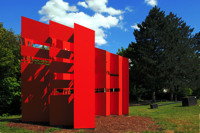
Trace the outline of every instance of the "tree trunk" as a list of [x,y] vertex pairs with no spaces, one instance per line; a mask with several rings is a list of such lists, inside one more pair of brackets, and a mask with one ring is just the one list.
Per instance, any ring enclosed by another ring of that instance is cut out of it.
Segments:
[[177,101],[177,95],[175,95],[175,101]]
[[174,86],[171,86],[170,93],[170,101],[173,101],[173,96]]
[[138,90],[138,85],[136,83],[136,102],[139,103]]
[[152,91],[152,100],[155,104],[156,100],[155,91]]
[[152,93],[152,101],[155,102],[156,102],[155,90],[155,86],[153,86]]

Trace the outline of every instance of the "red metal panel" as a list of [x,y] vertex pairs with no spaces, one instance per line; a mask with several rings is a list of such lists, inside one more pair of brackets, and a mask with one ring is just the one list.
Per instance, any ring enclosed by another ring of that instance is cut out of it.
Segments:
[[123,91],[122,89],[123,93],[122,91],[123,97],[123,101],[122,99],[123,104],[122,102],[123,108],[122,106],[123,110],[123,114],[128,115],[129,115],[129,60],[128,58],[124,58],[123,56],[122,60],[123,58],[123,67],[122,71],[123,69],[122,79]]
[[107,116],[106,115],[106,93],[102,92],[100,93],[95,93],[95,115]]
[[94,92],[95,84],[95,33],[94,31],[79,25],[78,24],[74,24],[74,74],[74,128],[95,128],[95,90]]
[[118,115],[119,107],[119,101],[118,103],[119,99],[119,92],[110,92],[110,114],[113,115]]
[[74,51],[74,44],[66,41],[63,41],[63,49],[67,51]]
[[39,41],[45,43],[49,36],[49,25],[33,20],[22,16],[21,19],[21,37],[24,38],[28,38],[30,39]]
[[73,107],[74,109],[74,103],[73,94],[69,95],[55,95],[55,96],[53,95],[49,98],[51,98],[50,113],[50,125],[73,125],[74,123],[74,112]]
[[120,56],[118,56],[119,60],[119,102],[118,115],[122,115],[122,57]]
[[104,50],[100,50],[102,49],[95,48],[95,88],[106,88],[106,51]]
[[[106,53],[106,89],[110,90],[108,89],[110,89],[110,54],[107,50]],[[106,116],[110,115],[110,92],[111,91],[106,91]]]
[[73,67],[74,67],[73,63],[66,63],[60,62],[52,61],[50,65],[50,69],[52,73],[73,73]]
[[119,77],[117,76],[110,76],[110,88],[119,88]]
[[65,41],[68,41],[73,34],[74,33],[74,29],[63,25],[52,21],[50,19],[49,24],[49,35],[50,37]]
[[48,97],[50,94],[51,93],[49,89],[49,76],[50,78],[49,70],[49,66],[35,64],[21,63],[21,88],[22,95],[21,99],[22,111],[22,121],[26,121],[43,122],[48,122],[49,120],[49,108]]
[[110,74],[119,74],[119,60],[118,55],[117,55],[110,53]]
[[45,50],[37,48],[26,46],[21,45],[21,55],[27,56],[31,56],[43,58],[49,59],[49,51],[47,50]]

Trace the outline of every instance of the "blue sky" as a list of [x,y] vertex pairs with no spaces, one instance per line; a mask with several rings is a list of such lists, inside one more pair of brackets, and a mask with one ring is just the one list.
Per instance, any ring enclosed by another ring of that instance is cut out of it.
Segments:
[[195,28],[193,34],[200,32],[200,0],[134,0],[125,0],[121,1],[113,0],[1,0],[0,5],[0,22],[3,22],[3,26],[7,29],[12,28],[15,34],[20,34],[21,30],[21,16],[27,17],[34,20],[42,22],[48,24],[48,20],[50,20],[63,24],[67,26],[72,27],[74,22],[95,30],[95,46],[101,49],[103,49],[115,54],[121,47],[127,48],[130,42],[135,42],[135,38],[133,34],[134,29],[137,28],[136,24],[144,21],[150,10],[156,5],[164,11],[167,16],[171,12],[182,18],[191,28]]

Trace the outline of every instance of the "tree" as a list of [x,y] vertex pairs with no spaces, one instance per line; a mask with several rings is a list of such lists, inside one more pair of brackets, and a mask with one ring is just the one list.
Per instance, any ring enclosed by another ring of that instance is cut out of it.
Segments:
[[149,86],[149,88],[151,91],[152,98],[153,102],[156,102],[155,91],[157,87],[155,85],[159,84],[163,77],[163,75],[160,68],[162,67],[162,56],[163,40],[162,42],[163,33],[165,29],[167,23],[165,18],[165,14],[164,11],[160,11],[160,10],[161,9],[156,6],[152,9],[151,9],[148,15],[143,23],[141,24],[136,25],[141,29],[137,30],[135,29],[133,34],[134,34],[137,43],[133,43],[128,46],[133,49],[131,59],[133,62],[133,67],[138,65],[139,68],[140,66],[140,72],[142,72],[142,77],[145,81],[145,86]]
[[167,24],[166,31],[165,29],[163,41],[165,42],[163,46],[162,56],[163,62],[162,66],[162,70],[164,73],[165,77],[165,81],[164,83],[166,87],[170,88],[170,100],[173,100],[173,95],[174,89],[176,86],[180,86],[184,88],[187,87],[191,87],[191,84],[190,84],[196,75],[195,73],[197,67],[195,66],[197,62],[196,58],[194,58],[194,49],[193,49],[195,41],[194,36],[193,38],[191,34],[194,30],[189,27],[191,26],[187,26],[185,22],[171,12],[170,13],[170,14],[166,16]]
[[[134,65],[133,67],[133,63],[132,61],[133,57],[131,56],[134,56],[133,53],[134,52],[132,48],[130,47],[129,47],[125,49],[122,47],[120,50],[119,48],[117,54],[122,56],[125,57],[129,58],[129,91],[130,97],[128,97],[132,100],[136,100],[137,104],[138,103],[140,98],[141,98],[143,93],[145,90],[146,89],[142,87],[141,81],[143,81],[143,78],[141,74],[140,67],[138,65]],[[132,42],[133,44],[136,42]]]
[[3,27],[3,23],[0,23],[0,115],[5,114],[3,113],[16,114],[20,114],[21,112],[20,108],[21,106],[21,67],[20,60],[21,56],[20,43],[20,35],[14,35],[14,33],[12,29],[8,30],[4,28]]

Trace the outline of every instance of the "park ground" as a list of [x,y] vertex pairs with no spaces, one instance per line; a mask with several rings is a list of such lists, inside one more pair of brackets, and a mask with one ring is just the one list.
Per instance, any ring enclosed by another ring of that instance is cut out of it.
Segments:
[[[158,109],[150,109],[150,104],[142,104],[131,106],[129,108],[129,116],[118,116],[96,117],[95,119],[96,123],[95,130],[88,130],[90,129],[84,130],[85,129],[77,130],[60,127],[53,127],[48,125],[44,125],[39,123],[25,123],[21,122],[21,115],[17,116],[8,116],[0,117],[0,133],[13,133],[11,132],[20,133],[30,133],[43,132],[47,133],[49,132],[64,133],[71,132],[85,133],[112,132],[135,133],[139,132],[144,133],[154,133],[152,132],[159,133],[161,132],[166,133],[200,133],[200,100],[198,100],[198,105],[194,106],[187,106],[183,107],[181,103],[170,104],[162,106],[158,106]],[[160,105],[169,103],[173,103],[168,101],[169,102],[159,102],[156,104]],[[126,127],[127,123],[129,128],[130,129],[125,128],[125,129],[118,127]],[[110,124],[108,127],[108,122]],[[114,124],[112,123],[114,120]],[[128,131],[124,131],[127,129]]]

